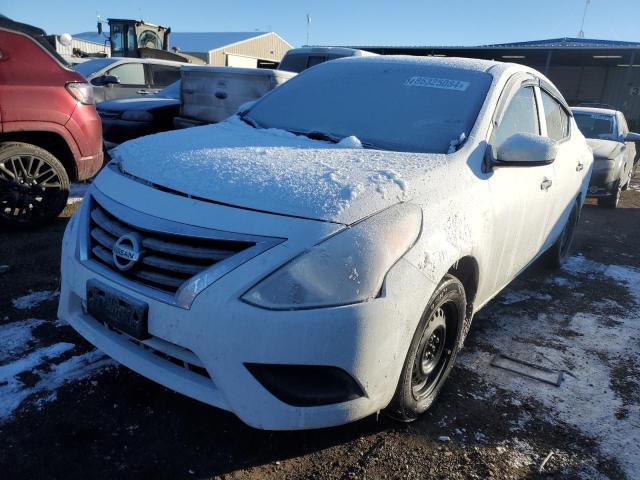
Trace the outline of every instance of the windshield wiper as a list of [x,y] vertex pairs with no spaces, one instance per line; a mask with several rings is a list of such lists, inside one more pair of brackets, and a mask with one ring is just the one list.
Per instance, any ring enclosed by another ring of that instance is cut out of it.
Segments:
[[258,124],[252,119],[244,114],[240,114],[239,117],[243,122],[254,128],[259,128]]
[[314,140],[328,141],[332,143],[338,143],[341,139],[327,133],[319,131],[312,130],[307,132],[291,131],[291,133],[298,135],[302,135]]

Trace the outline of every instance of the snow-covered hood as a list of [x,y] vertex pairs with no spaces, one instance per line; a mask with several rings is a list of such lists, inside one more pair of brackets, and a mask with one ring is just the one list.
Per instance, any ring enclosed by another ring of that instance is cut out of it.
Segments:
[[587,139],[587,142],[593,151],[594,158],[606,158],[613,159],[621,152],[623,144],[619,142],[611,140],[597,139]]
[[279,130],[254,129],[235,117],[226,122],[143,137],[124,143],[111,152],[113,157],[121,160],[123,169],[128,173],[165,187],[225,204],[280,214],[349,224],[401,201],[410,199],[416,184],[420,184],[428,172],[445,165],[446,156],[439,154],[418,154],[378,151],[314,140]]

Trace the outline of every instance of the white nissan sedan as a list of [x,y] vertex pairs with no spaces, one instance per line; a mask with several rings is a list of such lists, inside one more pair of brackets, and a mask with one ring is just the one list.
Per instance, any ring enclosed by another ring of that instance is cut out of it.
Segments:
[[586,193],[593,157],[561,94],[542,74],[522,66],[475,60],[408,57],[357,57],[328,62],[307,70],[224,123],[144,137],[123,144],[112,152],[114,160],[100,173],[67,228],[64,238],[59,316],[102,351],[140,374],[183,394],[232,412],[249,425],[266,429],[301,429],[340,425],[384,409],[399,420],[412,420],[431,406],[450,371],[474,314],[541,254],[558,266],[567,256]]

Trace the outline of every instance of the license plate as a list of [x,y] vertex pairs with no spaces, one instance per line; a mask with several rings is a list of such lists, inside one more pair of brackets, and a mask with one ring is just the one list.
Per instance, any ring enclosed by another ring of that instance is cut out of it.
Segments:
[[127,334],[139,340],[150,338],[148,331],[148,304],[122,292],[116,290],[94,279],[87,281],[87,310],[91,316],[110,327]]

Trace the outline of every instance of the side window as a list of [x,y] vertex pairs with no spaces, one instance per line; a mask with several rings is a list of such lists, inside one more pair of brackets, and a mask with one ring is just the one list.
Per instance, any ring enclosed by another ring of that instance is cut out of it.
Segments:
[[140,63],[129,63],[127,64],[120,65],[106,72],[110,75],[115,75],[119,80],[121,85],[139,85],[141,86],[146,85],[144,70],[144,65]]
[[150,64],[151,76],[151,82],[153,86],[160,87],[164,87],[169,85],[180,79],[180,71],[178,67],[175,67],[163,65],[156,65]]
[[499,124],[493,133],[493,144],[496,149],[506,140],[513,135],[519,133],[523,133],[540,134],[538,116],[534,91],[532,87],[522,87],[512,98]]
[[569,122],[569,116],[559,102],[556,101],[553,97],[543,90],[541,90],[541,94],[548,137],[554,140],[561,140],[567,137],[569,132],[568,128]]

